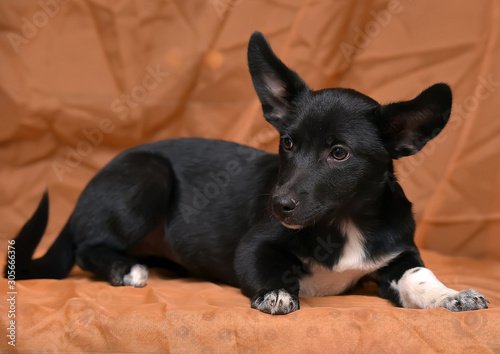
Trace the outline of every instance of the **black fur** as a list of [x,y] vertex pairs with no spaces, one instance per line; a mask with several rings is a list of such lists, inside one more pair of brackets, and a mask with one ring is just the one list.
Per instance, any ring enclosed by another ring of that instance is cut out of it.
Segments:
[[45,195],[36,213],[21,231],[15,243],[23,259],[18,262],[17,279],[65,277],[75,262],[81,267],[98,275],[115,285],[123,285],[124,277],[141,257],[164,259],[163,265],[185,269],[189,274],[239,286],[252,302],[252,306],[268,313],[286,313],[298,309],[300,280],[311,272],[311,266],[318,263],[330,269],[339,262],[346,239],[340,224],[349,219],[364,236],[364,249],[367,260],[378,259],[396,251],[400,255],[370,275],[379,283],[380,295],[400,305],[399,298],[389,283],[399,279],[406,270],[423,265],[413,239],[415,226],[410,204],[394,176],[392,160],[416,153],[445,126],[450,112],[452,96],[447,84],[437,84],[424,91],[414,100],[384,105],[354,90],[340,88],[311,91],[299,76],[288,68],[276,57],[262,34],[254,33],[249,41],[248,56],[250,73],[266,118],[281,134],[279,156],[229,142],[203,139],[173,139],[135,147],[117,156],[92,179],[81,195],[75,209],[61,235],[43,258],[31,261],[31,256],[44,231],[47,220],[48,200]]

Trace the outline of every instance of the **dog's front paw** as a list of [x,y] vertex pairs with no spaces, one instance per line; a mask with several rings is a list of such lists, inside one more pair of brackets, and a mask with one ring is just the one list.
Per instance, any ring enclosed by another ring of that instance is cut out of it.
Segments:
[[277,289],[269,292],[263,295],[257,297],[252,300],[251,307],[259,310],[266,313],[274,315],[281,315],[290,313],[295,311],[299,309],[299,300],[298,296],[291,294],[287,291],[283,289]]
[[439,307],[443,307],[451,311],[455,312],[476,310],[488,308],[489,301],[484,298],[484,296],[473,289],[470,289],[459,292],[454,296],[446,297],[439,305]]

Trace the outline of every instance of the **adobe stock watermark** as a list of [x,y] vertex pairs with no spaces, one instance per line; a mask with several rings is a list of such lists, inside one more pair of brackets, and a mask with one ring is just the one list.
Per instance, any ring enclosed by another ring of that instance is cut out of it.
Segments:
[[138,107],[140,102],[144,101],[148,97],[148,93],[156,89],[170,73],[162,70],[158,63],[156,67],[148,66],[146,68],[147,74],[143,77],[142,84],[134,86],[129,93],[124,95],[120,98],[115,99],[111,104],[111,110],[118,115],[121,120],[123,120],[129,117],[131,110]]
[[226,14],[231,11],[233,10],[240,5],[243,1],[244,0],[211,0],[211,3],[215,10],[220,20],[223,20]]
[[368,47],[372,40],[380,34],[384,28],[388,27],[394,16],[401,13],[404,9],[402,2],[399,0],[391,0],[388,4],[387,8],[379,11],[370,10],[371,20],[365,24],[364,29],[357,26],[354,27],[354,35],[351,43],[343,42],[340,44],[340,48],[346,60],[350,63],[353,56],[359,53],[363,50]]
[[[192,188],[192,198],[189,204],[184,203],[180,203],[179,208],[186,224],[191,223],[191,218],[199,214],[213,203],[235,178],[243,172],[243,168],[250,162],[254,161],[262,152],[257,149],[249,147],[245,145],[240,145],[237,149],[237,158],[227,161],[222,170],[209,172],[205,184],[202,186]],[[259,146],[263,143],[268,141],[279,134],[273,127],[268,127],[263,129],[258,133],[246,142],[248,145]]]
[[[303,260],[306,263],[312,264],[316,263],[320,264],[325,261],[335,253],[339,251],[343,244],[329,234],[326,238],[316,237],[316,246],[313,252],[313,256]],[[292,265],[292,267],[284,272],[282,276],[282,280],[284,284],[290,285],[290,291],[298,291],[300,287],[299,280],[309,273],[303,266],[296,265]]]
[[21,27],[20,34],[9,32],[6,35],[9,40],[14,51],[17,55],[19,53],[21,45],[25,45],[39,33],[43,28],[47,26],[51,18],[54,18],[60,11],[62,6],[69,2],[69,0],[39,0],[37,3],[41,10],[35,12],[30,19],[24,16],[20,18],[22,23]]
[[[404,162],[399,164],[397,170],[397,175],[399,180],[403,180],[413,174],[418,167],[423,164],[426,158],[434,154],[437,146],[447,141],[449,133],[460,128],[469,114],[475,111],[479,108],[480,102],[489,99],[500,87],[500,81],[494,81],[493,75],[489,74],[486,78],[482,76],[478,77],[478,82],[474,90],[473,94],[466,96],[462,102],[458,104],[454,104],[451,113],[449,120],[447,124],[447,129],[440,134],[438,129],[431,135],[435,137],[426,144],[425,148],[418,153],[405,159]],[[387,182],[393,191],[396,186],[397,180],[392,177]]]
[[60,182],[62,182],[65,174],[70,173],[82,163],[83,159],[91,154],[94,148],[98,147],[102,143],[105,134],[109,134],[113,132],[116,127],[112,120],[108,118],[104,118],[99,121],[98,128],[88,129],[82,129],[81,134],[84,138],[77,143],[76,146],[72,147],[68,145],[65,146],[66,153],[65,154],[65,158],[61,160],[52,162],[51,166],[56,176]]
[[[113,133],[116,129],[116,125],[111,118],[103,118],[99,120],[96,128],[81,130],[82,139],[74,146],[65,146],[66,153],[64,158],[57,161],[53,161],[51,165],[54,172],[59,181],[63,180],[65,174],[70,173],[81,164],[85,157],[89,156],[103,141],[105,135]],[[138,107],[140,102],[144,101],[148,97],[148,93],[158,87],[170,73],[161,70],[160,64],[155,66],[147,66],[145,70],[147,73],[143,78],[140,85],[136,85],[126,94],[121,97],[114,100],[111,104],[111,111],[117,114],[118,118],[121,120],[128,118],[132,110]]]
[[7,343],[11,346],[15,347],[17,338],[17,320],[16,315],[17,299],[16,276],[16,249],[15,240],[8,240],[7,251],[7,262],[5,272],[5,276],[7,279],[7,301],[8,305],[7,320],[6,322],[8,326],[7,329],[7,336],[8,340]]
[[228,186],[231,181],[231,179],[239,175],[244,170],[238,160],[230,160],[225,164],[225,169],[217,172],[211,171],[208,175],[207,181],[202,188],[192,188],[193,194],[191,204],[180,203],[179,208],[186,224],[190,224],[192,215],[199,215],[204,209],[208,207],[211,202],[218,197],[223,189]]

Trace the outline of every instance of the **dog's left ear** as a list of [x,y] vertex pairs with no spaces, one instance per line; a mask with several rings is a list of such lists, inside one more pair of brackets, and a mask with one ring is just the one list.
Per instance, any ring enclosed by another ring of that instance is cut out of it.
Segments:
[[263,112],[266,120],[279,130],[282,125],[281,121],[290,111],[294,101],[300,93],[309,90],[307,86],[297,73],[291,70],[275,55],[263,34],[259,32],[254,32],[250,39],[248,47],[248,59],[249,69],[256,92],[262,105]]
[[451,112],[452,102],[452,93],[450,87],[446,84],[440,83],[429,87],[412,100],[385,105],[381,106],[380,115],[377,122],[384,143],[392,158],[395,159],[405,156],[413,155],[422,149],[426,143],[438,135],[447,123]]

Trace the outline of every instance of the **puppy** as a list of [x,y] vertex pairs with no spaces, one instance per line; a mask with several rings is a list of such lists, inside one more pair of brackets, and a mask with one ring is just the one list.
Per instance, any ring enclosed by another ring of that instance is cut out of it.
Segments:
[[[316,91],[309,89],[302,79],[279,60],[262,34],[257,32],[250,37],[248,56],[250,73],[266,119],[280,134],[279,156],[230,142],[192,138],[167,140],[135,147],[120,154],[95,175],[83,191],[70,218],[55,242],[42,258],[32,260],[33,252],[44,233],[48,218],[48,197],[46,193],[35,213],[20,232],[15,242],[17,260],[16,279],[66,277],[74,264],[105,279],[115,286],[144,287],[149,273],[145,264],[183,270],[188,274],[238,286],[250,298],[252,307],[268,314],[287,314],[299,309],[299,296],[322,296],[342,293],[363,279],[372,279],[378,284],[380,296],[406,308],[444,307],[454,312],[487,308],[489,302],[473,289],[458,292],[443,285],[423,263],[414,242],[415,224],[411,206],[394,175],[393,160],[416,153],[442,130],[449,118],[452,101],[451,89],[443,83],[429,87],[412,100],[384,105],[354,90],[337,88]],[[4,275],[11,275],[13,271],[8,264]]]

